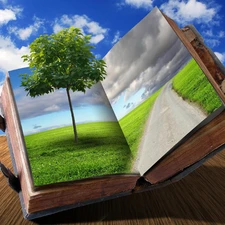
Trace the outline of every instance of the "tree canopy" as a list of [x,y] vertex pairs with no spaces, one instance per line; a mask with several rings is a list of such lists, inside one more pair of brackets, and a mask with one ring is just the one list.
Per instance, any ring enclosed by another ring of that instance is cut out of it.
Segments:
[[22,75],[22,85],[31,97],[37,96],[52,92],[56,89],[63,88],[67,88],[73,91],[80,91],[85,92],[85,88],[90,88],[93,84],[104,79],[106,75],[105,69],[106,65],[103,60],[97,60],[95,56],[91,51],[94,47],[90,43],[91,35],[83,35],[80,29],[72,27],[70,28],[64,29],[55,34],[47,35],[42,35],[31,43],[29,47],[30,49],[30,54],[22,56],[23,60],[28,62],[29,67],[31,68],[33,73],[32,75],[24,74]]
[[83,35],[80,29],[72,27],[70,28],[64,29],[55,34],[47,35],[42,35],[33,41],[30,45],[30,54],[22,56],[23,60],[27,62],[33,73],[32,75],[26,74],[22,74],[21,86],[23,86],[27,92],[27,95],[34,97],[46,94],[55,91],[55,89],[65,88],[66,90],[72,119],[73,129],[74,129],[75,143],[78,139],[72,104],[69,91],[80,91],[85,92],[85,89],[90,88],[94,84],[104,79],[106,75],[105,69],[106,65],[104,61],[96,59],[95,55],[91,51],[95,46],[90,45],[91,35]]

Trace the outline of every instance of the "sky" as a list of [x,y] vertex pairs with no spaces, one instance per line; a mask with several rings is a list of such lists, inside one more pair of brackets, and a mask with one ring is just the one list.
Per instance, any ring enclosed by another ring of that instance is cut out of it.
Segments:
[[102,83],[106,93],[111,103],[117,118],[119,120],[145,100],[175,76],[180,69],[184,67],[191,58],[190,54],[170,26],[158,8],[154,8],[151,12],[121,39],[108,53],[104,58],[107,66],[106,70],[107,74],[106,78]]
[[[36,38],[42,34],[50,34],[58,31],[63,28],[73,26],[81,28],[85,34],[92,34],[91,42],[95,47],[94,54],[99,58],[103,58],[116,43],[131,29],[139,22],[156,6],[165,13],[177,22],[180,28],[188,24],[192,24],[196,27],[203,37],[206,43],[216,54],[221,61],[225,64],[225,47],[224,43],[225,37],[225,20],[224,16],[225,4],[223,0],[168,0],[164,1],[160,0],[106,0],[102,1],[96,0],[66,0],[62,1],[58,0],[50,0],[46,1],[40,0],[18,0],[14,1],[8,0],[0,0],[0,80],[4,77],[3,72],[25,67],[28,65],[22,61],[21,56],[29,53],[29,44]],[[143,95],[143,89],[136,93],[136,98]],[[132,100],[123,106],[127,108]],[[124,100],[129,98],[124,95]]]
[[25,54],[29,52],[28,46],[38,36],[45,33],[50,34],[58,31],[64,27],[69,27],[72,25],[82,28],[84,32],[93,35],[92,42],[96,47],[95,54],[100,58],[104,57],[114,44],[150,12],[152,8],[156,6],[169,16],[175,20],[181,27],[188,24],[194,24],[204,38],[208,46],[224,61],[225,59],[225,47],[224,43],[225,35],[225,17],[224,19],[225,3],[221,0],[204,0],[199,1],[195,0],[169,0],[165,1],[155,0],[106,0],[102,1],[96,0],[67,0],[63,1],[57,0],[50,0],[46,1],[40,0],[0,0],[0,68],[7,70],[11,70],[28,66],[22,62],[21,55]]
[[[33,98],[27,95],[27,94],[23,87],[20,86],[21,82],[20,74],[32,74],[29,68],[16,69],[18,70],[9,71],[9,75],[15,97],[15,98],[24,135],[27,135],[39,132],[56,128],[61,127],[72,125],[71,118],[67,96],[65,89],[56,90],[52,93],[37,97]],[[70,92],[75,118],[77,124],[84,123],[100,121],[116,121],[115,113],[114,114],[103,89],[100,83],[94,85],[91,89],[87,89],[85,93],[81,92]]]

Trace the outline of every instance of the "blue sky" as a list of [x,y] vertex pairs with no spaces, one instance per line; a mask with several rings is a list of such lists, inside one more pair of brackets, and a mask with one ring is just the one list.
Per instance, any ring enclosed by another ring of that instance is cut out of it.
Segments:
[[[23,87],[20,86],[21,80],[19,75],[25,73],[32,74],[28,68],[16,69],[18,70],[9,71],[9,74],[19,114],[21,121],[22,128],[25,135],[39,132],[65,126],[71,125],[71,115],[69,109],[68,101],[66,91],[62,89],[56,90],[52,93],[48,94],[38,97],[32,98],[28,96]],[[70,92],[71,96],[73,108],[75,116],[76,123],[84,123],[100,121],[116,121],[116,118],[113,112],[103,89],[100,84],[95,84],[91,89],[87,90],[85,94],[81,92]]]
[[[85,34],[92,34],[92,43],[97,47],[94,51],[95,55],[100,58],[104,57],[114,44],[150,12],[152,8],[156,6],[178,23],[180,27],[189,24],[194,24],[200,32],[205,40],[206,44],[214,51],[223,63],[225,63],[225,47],[224,43],[225,37],[225,20],[224,16],[225,4],[222,0],[204,0],[199,1],[195,0],[169,0],[165,1],[155,0],[103,0],[105,1],[93,0],[68,0],[62,1],[56,0],[52,1],[34,0],[35,1],[21,0],[12,1],[10,0],[0,0],[0,71],[8,71],[28,66],[21,61],[21,55],[29,53],[29,44],[37,37],[42,34],[46,33],[50,34],[58,31],[62,28],[73,25],[82,28]],[[140,97],[141,92],[137,92],[136,96]],[[2,76],[2,72],[0,72],[0,77]],[[37,123],[33,125],[39,126]]]
[[106,78],[102,83],[106,93],[111,103],[118,120],[119,120],[145,100],[161,87],[177,73],[191,58],[190,54],[179,39],[162,14],[156,7],[149,14],[116,43],[104,58],[107,66],[106,70],[107,74]]
[[41,34],[46,33],[50,34],[62,27],[68,27],[71,25],[82,27],[85,32],[93,35],[93,42],[96,46],[95,54],[104,57],[118,39],[123,36],[142,19],[143,19],[155,5],[181,25],[194,24],[206,40],[206,42],[224,61],[225,47],[224,43],[225,33],[225,17],[224,19],[225,3],[221,0],[204,0],[199,1],[195,0],[169,0],[165,1],[155,0],[106,0],[102,1],[96,0],[67,0],[63,1],[57,0],[51,1],[35,0],[31,1],[27,0],[0,0],[0,68],[8,70],[16,69],[25,65],[19,57],[28,51],[28,45],[37,37]]

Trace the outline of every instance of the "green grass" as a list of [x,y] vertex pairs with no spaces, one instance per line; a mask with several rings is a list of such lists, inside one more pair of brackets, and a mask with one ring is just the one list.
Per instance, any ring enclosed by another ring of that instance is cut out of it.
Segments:
[[156,99],[160,93],[161,89],[160,89],[156,92],[141,104],[136,108],[129,113],[119,121],[121,127],[123,131],[131,150],[133,156],[135,159],[138,149],[144,130],[146,122],[149,116],[150,111]]
[[[147,119],[155,101],[163,88],[161,88],[140,105],[125,116],[118,122],[102,122],[85,124],[81,124],[77,126],[79,141],[76,145],[74,142],[73,131],[73,127],[65,127],[31,135],[25,136],[25,140],[32,171],[35,186],[65,181],[81,179],[96,176],[94,177],[110,174],[129,173],[132,166],[133,160],[136,156],[138,149],[144,130]],[[211,113],[222,105],[222,103],[211,85],[194,60],[192,60],[173,78],[173,87],[183,98],[196,103],[202,107],[207,113]]]
[[96,176],[100,176],[108,174],[129,173],[132,165],[132,158],[129,147],[117,122],[98,122],[96,123],[83,124],[77,125],[78,135],[78,143],[74,144],[73,127],[65,127],[25,136],[25,140],[28,152],[28,156],[30,161],[35,186],[65,181],[75,180],[85,178]]
[[181,95],[184,99],[188,99],[189,101],[197,103],[201,108],[205,110],[208,114],[211,113],[221,106],[222,106],[222,103],[218,96],[216,92],[194,59],[193,59],[174,77],[173,82],[173,87],[179,95]]

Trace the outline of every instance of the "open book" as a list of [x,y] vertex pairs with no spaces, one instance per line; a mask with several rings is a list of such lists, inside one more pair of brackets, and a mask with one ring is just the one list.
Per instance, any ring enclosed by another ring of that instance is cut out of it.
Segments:
[[77,92],[71,93],[72,102],[78,135],[78,142],[74,144],[73,130],[67,97],[65,89],[60,89],[40,97],[32,98],[28,96],[21,84],[21,74],[32,74],[31,70],[27,68],[9,71],[3,86],[1,97],[3,115],[6,127],[7,136],[15,171],[16,177],[1,164],[2,172],[9,177],[9,183],[20,195],[21,203],[23,207],[24,217],[30,219],[86,204],[163,186],[180,179],[202,164],[205,160],[222,149],[225,142],[224,131],[225,115],[223,103],[225,99],[224,94],[224,69],[222,65],[204,44],[193,27],[187,27],[180,31],[174,22],[155,8],[117,43],[104,58],[107,66],[107,75],[105,80],[95,85],[84,93]]

